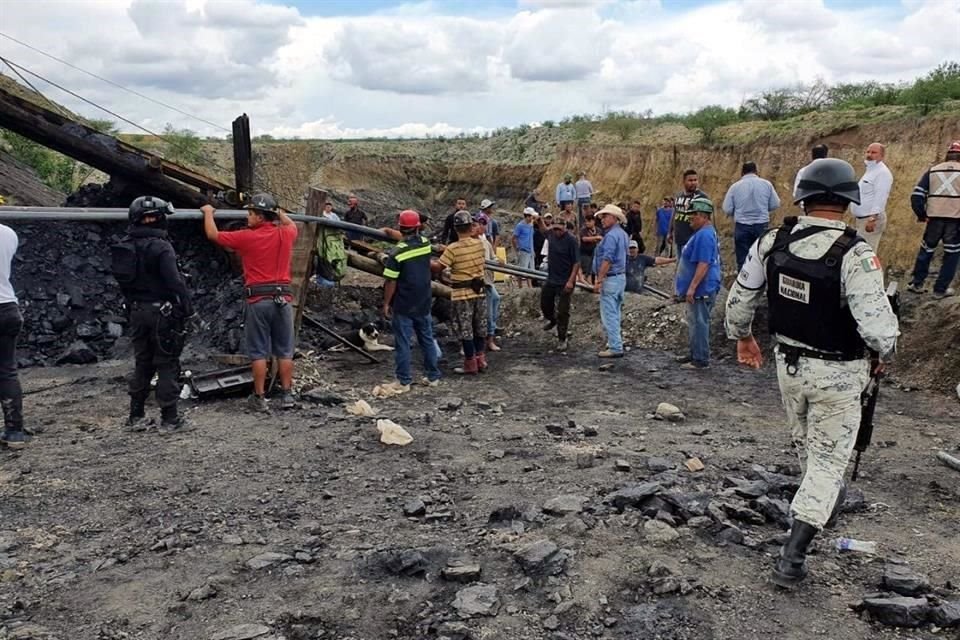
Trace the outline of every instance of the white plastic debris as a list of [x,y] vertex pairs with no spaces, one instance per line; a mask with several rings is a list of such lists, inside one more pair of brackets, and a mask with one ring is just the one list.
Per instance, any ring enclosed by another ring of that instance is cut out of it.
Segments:
[[345,407],[345,410],[352,415],[364,417],[371,417],[375,415],[376,411],[364,400],[361,399]]
[[390,420],[386,419],[379,419],[377,422],[377,428],[380,434],[380,441],[385,444],[389,444],[403,446],[407,445],[413,441],[412,437],[404,428]]

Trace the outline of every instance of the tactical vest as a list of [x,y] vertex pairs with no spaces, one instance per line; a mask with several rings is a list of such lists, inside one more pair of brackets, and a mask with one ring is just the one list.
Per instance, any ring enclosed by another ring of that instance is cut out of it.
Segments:
[[856,235],[856,231],[848,227],[823,256],[817,259],[799,258],[788,249],[792,243],[824,231],[824,227],[812,226],[793,233],[798,218],[789,216],[778,231],[773,245],[766,255],[767,296],[769,305],[769,332],[807,345],[816,351],[839,353],[842,360],[855,360],[864,357],[865,345],[857,330],[857,324],[841,294],[842,263],[844,255],[853,247],[864,240]]
[[927,197],[926,211],[928,217],[960,219],[960,162],[954,161],[947,161],[936,165],[929,170],[929,189]]

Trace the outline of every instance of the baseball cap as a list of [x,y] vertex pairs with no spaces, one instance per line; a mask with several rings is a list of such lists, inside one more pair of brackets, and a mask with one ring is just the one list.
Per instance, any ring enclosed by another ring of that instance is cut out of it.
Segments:
[[484,210],[493,206],[497,203],[494,203],[496,202],[489,199],[483,199],[480,204],[480,210]]
[[635,248],[639,249],[639,245],[637,241],[632,239],[629,243],[628,248]]
[[528,216],[539,217],[539,215],[536,210],[531,207],[526,207],[523,211],[523,216]]

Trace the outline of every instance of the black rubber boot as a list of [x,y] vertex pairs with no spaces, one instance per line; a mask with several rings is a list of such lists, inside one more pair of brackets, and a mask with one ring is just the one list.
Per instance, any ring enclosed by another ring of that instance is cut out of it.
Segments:
[[161,422],[159,430],[163,434],[168,434],[177,431],[182,430],[185,425],[184,418],[178,414],[177,406],[165,407],[161,409]]
[[131,396],[129,414],[127,419],[123,425],[130,431],[145,431],[147,427],[145,417],[145,398],[135,397]]
[[834,527],[842,511],[842,508],[847,495],[847,486],[845,481],[842,481],[838,495],[828,520],[824,527],[825,529]]
[[789,589],[793,588],[806,577],[808,572],[806,564],[806,556],[808,547],[818,532],[817,528],[807,523],[795,519],[792,526],[789,540],[781,549],[780,556],[774,568],[771,579],[777,586]]

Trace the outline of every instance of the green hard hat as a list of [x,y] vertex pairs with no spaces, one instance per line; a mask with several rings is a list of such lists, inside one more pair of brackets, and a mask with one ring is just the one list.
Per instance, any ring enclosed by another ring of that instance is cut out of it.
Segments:
[[708,215],[712,215],[714,211],[714,206],[712,202],[709,198],[703,196],[699,196],[692,199],[690,203],[690,211],[703,213]]

